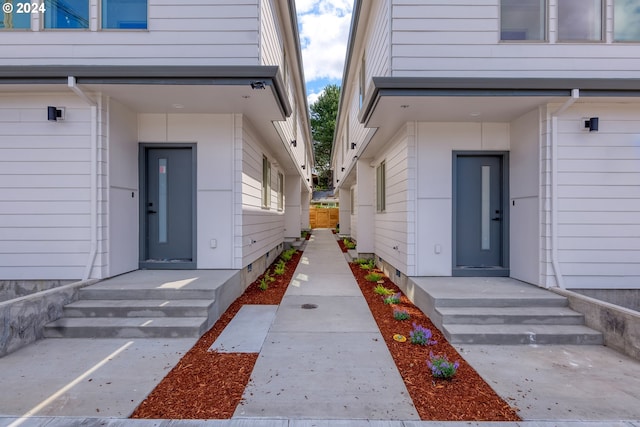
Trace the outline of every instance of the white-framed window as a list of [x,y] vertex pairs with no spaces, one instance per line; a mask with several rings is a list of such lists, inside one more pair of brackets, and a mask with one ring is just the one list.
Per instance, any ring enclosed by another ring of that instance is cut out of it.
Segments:
[[382,161],[376,168],[376,212],[386,212],[386,162]]
[[352,187],[350,190],[350,214],[353,215],[355,214],[355,208],[356,204],[355,195],[355,189]]
[[269,209],[271,205],[271,164],[265,155],[263,156],[262,169],[262,208]]
[[640,42],[640,1],[636,0],[614,0],[614,29],[613,40],[619,42]]
[[103,29],[123,29],[127,30],[136,29],[143,30],[147,29],[148,7],[147,0],[102,0],[102,11],[101,20]]
[[364,103],[364,99],[366,94],[366,65],[364,53],[361,60],[360,74],[359,72],[359,106],[361,109]]
[[44,0],[45,9],[44,16],[44,29],[89,29],[90,13],[89,0]]
[[518,41],[542,41],[546,40],[546,0],[501,0],[500,11],[500,40],[505,41],[515,40]]
[[581,41],[590,42],[603,40],[603,0],[558,0],[557,20],[558,26],[558,41]]
[[278,211],[283,211],[284,209],[284,177],[282,173],[278,172],[277,176],[278,200]]

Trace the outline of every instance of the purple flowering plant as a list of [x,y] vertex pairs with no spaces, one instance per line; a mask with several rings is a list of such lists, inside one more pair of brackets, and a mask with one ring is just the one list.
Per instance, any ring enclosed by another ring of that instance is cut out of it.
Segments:
[[410,332],[410,342],[414,344],[425,345],[433,345],[437,344],[437,341],[431,339],[432,335],[432,331],[426,328],[421,325],[414,323],[412,324],[413,328]]
[[408,312],[406,310],[402,309],[398,309],[396,308],[393,313],[394,319],[399,320],[405,320],[410,318],[410,316]]
[[437,356],[430,352],[430,358],[427,362],[427,365],[431,371],[434,378],[445,379],[449,379],[453,377],[456,373],[459,366],[458,360],[453,363],[448,360],[446,356]]
[[399,292],[392,295],[385,297],[383,297],[384,304],[397,304],[400,302],[401,298],[401,293]]

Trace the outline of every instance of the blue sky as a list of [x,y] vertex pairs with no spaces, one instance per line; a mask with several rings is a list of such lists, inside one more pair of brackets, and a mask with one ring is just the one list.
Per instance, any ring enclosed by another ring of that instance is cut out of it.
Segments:
[[340,84],[342,75],[352,10],[353,0],[295,0],[297,12],[308,98],[309,106],[313,103],[321,93],[323,88],[329,84]]

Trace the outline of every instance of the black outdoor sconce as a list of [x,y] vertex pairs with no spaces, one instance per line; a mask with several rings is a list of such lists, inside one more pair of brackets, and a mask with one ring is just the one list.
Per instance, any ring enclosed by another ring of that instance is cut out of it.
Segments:
[[584,127],[589,129],[590,132],[597,132],[599,128],[599,118],[597,117],[591,117],[590,119],[586,120],[585,119]]
[[48,119],[49,121],[53,121],[64,120],[64,108],[58,108],[54,106],[49,106],[47,107],[48,115]]

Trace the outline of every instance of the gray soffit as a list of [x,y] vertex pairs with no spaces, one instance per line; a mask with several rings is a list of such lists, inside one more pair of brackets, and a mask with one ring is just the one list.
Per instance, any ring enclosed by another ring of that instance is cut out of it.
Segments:
[[292,109],[287,97],[284,85],[277,66],[1,66],[0,71],[0,84],[56,84],[67,85],[69,75],[75,77],[78,84],[121,84],[144,85],[248,85],[255,81],[262,81],[268,86],[272,86],[282,113],[287,117],[291,115]]
[[570,97],[573,89],[580,89],[580,97],[640,97],[640,79],[587,79],[511,78],[435,78],[403,77],[374,77],[368,91],[367,96],[358,117],[361,123],[368,121],[381,97],[388,96],[409,96],[492,97],[530,97],[535,96],[550,97]]

